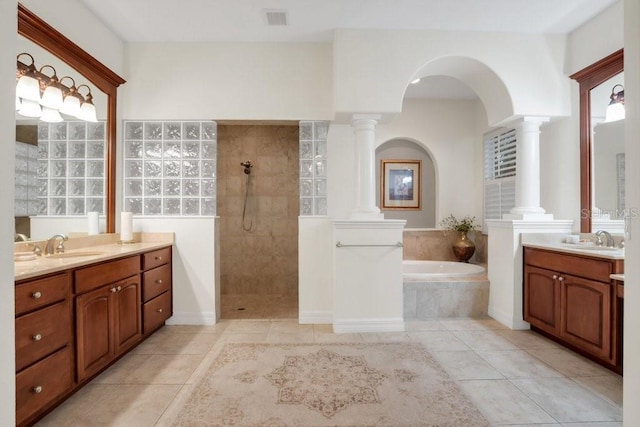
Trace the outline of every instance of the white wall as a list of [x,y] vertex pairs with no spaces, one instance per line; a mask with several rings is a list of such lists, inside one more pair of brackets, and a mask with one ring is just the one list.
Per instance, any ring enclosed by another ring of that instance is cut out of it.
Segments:
[[174,315],[168,323],[175,324],[214,324],[220,313],[216,311],[216,302],[219,302],[219,266],[216,258],[215,247],[216,237],[216,218],[208,218],[134,217],[133,224],[133,232],[175,232],[175,240],[172,254],[173,282],[173,305]]
[[[349,112],[400,112],[405,88],[417,71],[426,64],[442,57],[459,56],[476,59],[484,64],[500,78],[511,94],[513,105],[513,114],[528,115],[558,116],[569,114],[569,83],[562,75],[565,51],[565,37],[561,36],[464,32],[426,31],[339,30],[335,32],[334,51],[334,102],[336,113]],[[493,100],[485,99],[489,121],[493,124],[508,117],[496,103],[496,111],[501,111],[500,117],[494,114]],[[473,88],[473,76],[469,77]],[[485,92],[481,88],[478,93]]]
[[[435,222],[437,227],[441,219],[451,214],[460,217],[468,215],[475,216],[481,223],[483,216],[483,185],[482,178],[483,146],[482,135],[486,130],[486,117],[482,103],[478,100],[458,101],[405,99],[402,112],[387,123],[378,125],[376,135],[376,145],[394,138],[405,138],[419,142],[431,154],[434,161],[436,174],[436,213]],[[485,126],[479,126],[478,115],[483,117]]]
[[541,206],[549,213],[553,214],[555,219],[569,219],[574,221],[573,230],[577,233],[580,229],[580,180],[579,87],[575,81],[568,79],[568,76],[586,67],[623,47],[623,31],[622,26],[623,12],[621,0],[567,36],[566,57],[563,73],[569,82],[570,90],[570,113],[565,117],[552,118],[552,121],[541,128],[540,143],[541,189]]
[[332,85],[331,70],[332,66],[331,45],[322,43],[192,43],[184,44],[134,43],[127,46],[127,84],[123,89],[123,113],[125,118],[139,120],[145,119],[232,120],[332,120],[331,103]]
[[616,3],[604,11],[569,34],[565,70],[566,75],[570,75],[594,63],[612,53],[622,48],[625,40],[623,29],[624,13],[624,1],[621,0]]
[[117,36],[99,19],[91,12],[81,0],[60,0],[52,1],[30,0],[20,0],[23,5],[105,65],[120,76],[124,72],[123,41]]
[[[625,0],[624,24],[625,28],[625,69],[626,145],[625,149],[626,163],[626,198],[628,207],[638,209],[640,205],[640,171],[640,146],[638,139],[640,132],[640,3],[636,0]],[[634,261],[625,264],[625,299],[624,324],[628,326],[624,330],[624,426],[640,426],[640,407],[637,403],[640,395],[640,333],[637,327],[640,323],[640,289],[637,285],[640,280],[640,265],[637,261],[640,257],[640,219],[637,215],[631,219],[631,233],[626,242],[626,258]]]
[[[14,222],[14,197],[13,184],[4,186],[0,194],[0,346],[2,350],[0,354],[0,426],[15,426],[15,388],[14,287],[13,248]],[[0,141],[3,141],[3,165],[0,169],[0,183],[14,183],[14,144],[8,142],[15,141],[15,60],[17,23],[16,19],[17,1],[10,0],[0,2]]]

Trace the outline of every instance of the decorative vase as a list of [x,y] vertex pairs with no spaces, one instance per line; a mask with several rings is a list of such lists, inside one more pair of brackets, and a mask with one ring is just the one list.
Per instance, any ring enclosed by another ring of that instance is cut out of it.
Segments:
[[461,262],[467,262],[473,255],[475,251],[475,245],[473,241],[469,239],[466,232],[458,232],[458,237],[452,245],[453,252],[457,259]]

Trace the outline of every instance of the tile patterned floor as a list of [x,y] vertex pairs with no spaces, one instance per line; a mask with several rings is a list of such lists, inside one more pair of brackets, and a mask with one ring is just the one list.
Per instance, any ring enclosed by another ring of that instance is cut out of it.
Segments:
[[510,331],[491,319],[455,319],[409,322],[404,333],[333,334],[330,325],[299,325],[295,319],[273,320],[222,320],[215,326],[166,326],[86,386],[40,422],[38,426],[101,426],[136,427],[164,425],[163,414],[174,410],[187,385],[197,380],[204,372],[212,355],[211,350],[217,342],[319,342],[358,341],[377,342],[407,340],[420,342],[427,348],[495,426],[622,427],[622,378],[617,375],[530,331]]

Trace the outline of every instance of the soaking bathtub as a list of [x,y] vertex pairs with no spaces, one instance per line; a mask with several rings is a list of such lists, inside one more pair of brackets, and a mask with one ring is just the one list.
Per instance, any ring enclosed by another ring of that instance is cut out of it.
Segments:
[[485,271],[484,267],[474,264],[449,261],[417,260],[403,260],[403,276],[404,280],[423,280],[436,279],[446,277],[462,277],[483,274]]

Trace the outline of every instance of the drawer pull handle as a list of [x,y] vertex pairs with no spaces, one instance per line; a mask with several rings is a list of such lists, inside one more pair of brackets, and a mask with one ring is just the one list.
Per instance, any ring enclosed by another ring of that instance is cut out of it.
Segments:
[[32,295],[31,295],[33,299],[38,299],[42,297],[42,293],[39,291],[35,291],[37,292],[33,292]]
[[38,333],[32,336],[32,340],[38,342],[36,341],[41,341],[43,337],[42,336],[42,335]]
[[157,279],[156,282],[158,284],[162,284],[163,283],[162,279]]
[[33,387],[32,391],[36,394],[40,394],[42,392],[43,388],[43,387],[39,385],[34,387]]
[[162,260],[162,256],[155,256],[155,260]]
[[162,313],[164,311],[162,310],[164,309],[161,308],[157,309],[158,314],[159,313]]

